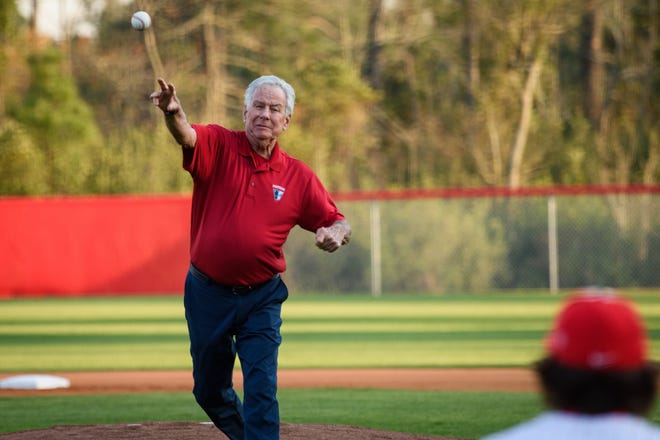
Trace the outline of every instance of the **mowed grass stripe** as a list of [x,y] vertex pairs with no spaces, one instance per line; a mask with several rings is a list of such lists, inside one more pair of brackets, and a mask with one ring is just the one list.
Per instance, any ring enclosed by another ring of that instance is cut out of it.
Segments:
[[97,298],[20,299],[0,301],[0,308],[3,312],[0,323],[29,320],[35,320],[45,322],[74,322],[78,321],[87,322],[94,320],[118,320],[184,319],[182,299],[178,297],[166,296],[156,296],[152,297],[119,297]]
[[487,341],[477,340],[443,341],[436,340],[418,341],[413,344],[406,340],[390,341],[386,344],[367,342],[355,344],[340,341],[324,342],[317,345],[303,344],[287,341],[280,350],[280,368],[299,368],[299,364],[310,368],[348,368],[391,367],[395,368],[438,367],[496,367],[527,366],[541,354],[538,341],[505,341],[499,340]]
[[[533,415],[540,409],[541,403],[535,395],[527,393],[453,393],[394,390],[281,389],[278,393],[282,423],[338,424],[370,427],[376,429],[434,435],[448,435],[464,438],[477,438],[494,429],[493,424],[499,427]],[[191,393],[147,393],[130,395],[54,396],[0,399],[0,433],[29,429],[45,428],[55,425],[86,424],[141,423],[151,421],[208,421],[207,417],[197,405]]]
[[55,323],[13,324],[9,325],[5,324],[0,324],[0,341],[7,336],[14,337],[35,335],[50,336],[64,336],[68,335],[73,336],[88,336],[92,335],[96,336],[119,335],[175,335],[186,334],[187,330],[185,320],[177,323],[159,324],[136,322],[132,324],[126,323],[119,324],[113,323]]
[[[341,296],[337,295],[291,297],[284,305],[282,330],[284,342],[279,356],[282,368],[398,366],[526,366],[540,355],[542,341],[563,298],[559,295],[530,293],[525,295],[515,294],[371,297],[366,295]],[[59,369],[146,369],[189,368],[188,343],[183,306],[180,297],[89,298],[0,301],[0,349],[3,353],[0,371],[45,371]],[[660,295],[642,295],[635,298],[650,328],[653,356],[658,355],[660,336]]]
[[489,318],[494,316],[527,318],[531,317],[546,318],[552,315],[557,306],[554,302],[546,304],[522,304],[515,302],[490,304],[492,303],[476,301],[472,303],[464,303],[458,304],[446,303],[440,298],[432,302],[423,302],[412,300],[411,303],[389,302],[385,300],[381,303],[368,302],[343,304],[328,303],[324,304],[310,303],[303,303],[293,304],[294,300],[289,303],[285,303],[284,318],[289,319],[303,318],[308,319],[327,319],[335,317],[346,319],[357,318],[362,319],[411,318],[422,319],[447,317],[448,318],[458,318],[462,317],[466,319]]
[[37,344],[25,347],[14,346],[7,348],[3,347],[2,358],[2,369],[5,373],[18,372],[81,371],[130,370],[178,370],[191,368],[191,362],[187,342],[175,343],[152,342],[147,344],[132,344],[123,342],[112,344],[91,344],[47,345]]
[[[544,408],[538,393],[474,392],[448,392],[393,390],[309,389],[283,389],[278,391],[282,423],[310,424],[335,424],[370,427],[375,429],[462,438],[478,438],[532,417]],[[0,432],[45,428],[55,425],[125,423],[141,423],[151,421],[208,421],[207,417],[195,402],[191,393],[149,393],[124,395],[56,396],[0,398]],[[660,422],[660,407],[656,406],[651,415],[651,421]]]
[[[386,334],[393,330],[397,333],[416,333],[433,334],[448,333],[515,332],[546,331],[549,325],[549,320],[532,317],[510,319],[510,317],[493,317],[476,319],[468,317],[436,317],[432,318],[392,317],[349,318],[345,319],[335,317],[326,319],[292,318],[284,318],[283,332],[289,335],[301,335],[305,337],[314,337],[313,335],[358,333],[365,334],[373,333]],[[0,324],[0,340],[13,340],[22,336],[37,336],[50,337],[73,336],[107,337],[113,335],[145,336],[154,335],[185,335],[187,331],[185,320],[181,319],[177,322],[155,322],[151,320],[144,321],[120,322],[113,321],[59,322],[50,321],[43,323],[37,321],[5,323]]]

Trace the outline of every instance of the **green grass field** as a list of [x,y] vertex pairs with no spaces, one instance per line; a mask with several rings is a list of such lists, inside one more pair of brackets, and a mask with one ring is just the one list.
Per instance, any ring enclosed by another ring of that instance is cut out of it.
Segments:
[[[280,353],[280,368],[363,367],[482,367],[527,366],[542,355],[541,342],[564,296],[532,292],[504,294],[421,296],[417,295],[372,297],[358,295],[346,296],[320,295],[292,296],[284,305],[283,343]],[[181,297],[158,297],[10,300],[0,302],[0,374],[93,370],[151,369],[190,369],[186,328]],[[473,438],[520,421],[536,413],[543,407],[535,393],[459,393],[379,390],[283,390],[279,392],[283,422],[349,424],[396,431]],[[0,433],[56,425],[171,420],[206,420],[189,393],[154,393],[141,395],[57,396],[0,398]],[[649,328],[652,358],[660,359],[660,292],[626,292],[634,299]],[[656,409],[651,417],[660,422],[660,412]]]

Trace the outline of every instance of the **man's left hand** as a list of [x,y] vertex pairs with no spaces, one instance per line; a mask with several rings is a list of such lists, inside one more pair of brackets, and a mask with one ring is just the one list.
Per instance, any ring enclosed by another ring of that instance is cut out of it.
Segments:
[[328,252],[333,252],[350,241],[351,232],[351,228],[345,220],[339,220],[329,227],[322,227],[316,230],[316,246],[321,249]]

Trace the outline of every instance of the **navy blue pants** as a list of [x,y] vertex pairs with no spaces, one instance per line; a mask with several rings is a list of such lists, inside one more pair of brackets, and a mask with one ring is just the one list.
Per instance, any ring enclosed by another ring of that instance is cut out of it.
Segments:
[[[184,304],[190,340],[190,350],[193,362],[194,394],[196,400],[215,425],[232,440],[258,440],[279,439],[279,406],[276,398],[278,349],[281,342],[281,306],[288,296],[288,289],[279,276],[245,294],[237,295],[230,290],[199,278],[189,271],[185,282]],[[243,404],[233,388],[232,376],[237,353],[240,361],[243,377]]]

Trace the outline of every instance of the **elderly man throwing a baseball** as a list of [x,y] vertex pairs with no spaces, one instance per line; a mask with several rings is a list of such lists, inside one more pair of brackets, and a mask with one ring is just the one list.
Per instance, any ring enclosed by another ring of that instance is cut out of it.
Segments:
[[[350,241],[351,228],[314,172],[308,166],[279,149],[278,138],[289,126],[295,102],[295,90],[287,83],[276,76],[263,76],[251,82],[245,93],[243,116],[245,131],[235,131],[216,125],[190,125],[172,84],[158,77],[159,90],[151,94],[152,101],[163,113],[167,127],[177,143],[182,146],[184,168],[191,174],[194,183],[191,218],[190,266],[185,283],[184,301],[193,364],[194,396],[216,426],[232,440],[246,439],[263,440],[279,438],[279,411],[276,397],[278,348],[281,342],[281,306],[288,296],[288,291],[279,274],[286,270],[283,246],[291,229],[297,225],[316,234],[316,247],[331,253]],[[243,376],[244,394],[242,403],[233,388],[232,375],[237,354],[240,360]]]

